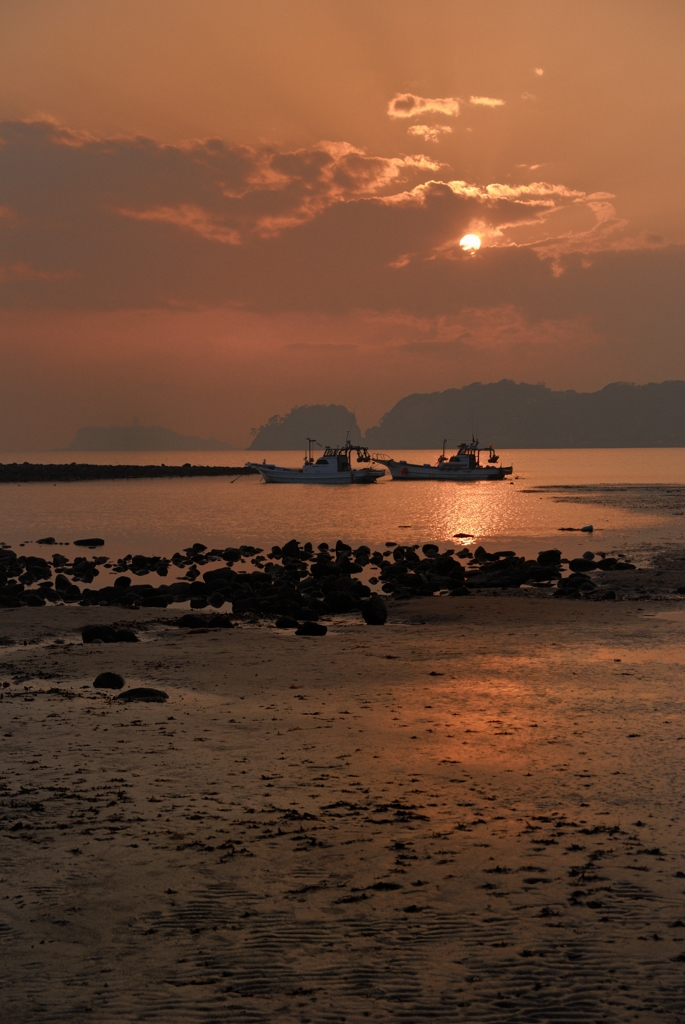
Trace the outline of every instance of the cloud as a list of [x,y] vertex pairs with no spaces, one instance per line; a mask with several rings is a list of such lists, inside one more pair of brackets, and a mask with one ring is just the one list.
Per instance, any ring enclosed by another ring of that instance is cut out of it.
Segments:
[[[215,138],[173,146],[142,137],[95,138],[44,121],[0,124],[0,205],[5,213],[0,219],[0,308],[76,315],[187,316],[192,312],[263,318],[304,317],[310,327],[290,340],[315,345],[317,317],[327,324],[346,316],[352,326],[360,309],[388,323],[388,337],[394,337],[400,317],[410,325],[404,335],[407,344],[423,340],[416,323],[441,321],[450,327],[430,339],[433,344],[470,344],[459,327],[470,329],[479,347],[490,331],[499,352],[511,338],[565,337],[575,323],[578,337],[615,338],[616,352],[657,343],[664,352],[683,345],[685,250],[656,237],[634,236],[616,210],[610,192],[585,192],[558,182],[470,182],[439,173],[445,169],[424,154],[384,158],[344,143],[326,142],[302,149],[232,146]],[[457,241],[467,232],[479,233],[484,245],[475,257],[464,256]],[[341,345],[355,338],[353,326],[336,337]],[[498,320],[492,310],[514,310]]]
[[427,142],[439,142],[441,134],[452,133],[452,127],[445,125],[436,125],[432,126],[420,124],[411,126],[406,130],[409,135],[420,137]]
[[505,100],[482,96],[470,96],[469,101],[470,104],[478,106],[483,106],[493,108],[499,107],[505,105]]
[[408,93],[395,95],[388,105],[387,112],[391,118],[410,118],[432,113],[455,117],[459,115],[460,107],[458,99],[449,97],[445,98],[427,98]]

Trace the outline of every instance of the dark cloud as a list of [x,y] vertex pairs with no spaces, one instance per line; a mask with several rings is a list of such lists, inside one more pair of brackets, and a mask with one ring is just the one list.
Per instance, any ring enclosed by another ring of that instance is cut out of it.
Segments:
[[[6,308],[93,310],[229,307],[260,313],[344,314],[360,309],[432,318],[459,315],[463,310],[513,308],[527,323],[583,321],[607,335],[646,340],[655,333],[676,340],[683,320],[683,250],[652,239],[640,244],[628,238],[608,195],[585,193],[549,183],[472,185],[457,180],[435,181],[438,166],[425,157],[379,158],[343,143],[323,143],[306,151],[230,146],[217,138],[180,146],[161,145],[147,138],[97,138],[43,120],[0,125],[0,302]],[[550,227],[555,216],[575,217],[579,210],[595,224],[554,235]],[[460,252],[458,238],[476,229],[485,242],[476,257]],[[514,245],[508,232],[524,229],[533,233],[527,244]]]

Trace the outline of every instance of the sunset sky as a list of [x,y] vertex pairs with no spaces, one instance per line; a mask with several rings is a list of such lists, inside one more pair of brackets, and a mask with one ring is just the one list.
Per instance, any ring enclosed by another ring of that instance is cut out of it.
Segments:
[[[685,377],[684,6],[680,0],[422,0],[249,0],[107,0],[0,0],[0,338],[2,369],[0,448],[11,451],[65,446],[79,427],[148,422],[244,445],[252,428],[298,404],[341,402],[354,411],[365,428],[405,394],[509,377],[559,388],[595,389],[615,380],[643,382]],[[467,233],[479,236],[481,249],[466,252],[459,243]]]

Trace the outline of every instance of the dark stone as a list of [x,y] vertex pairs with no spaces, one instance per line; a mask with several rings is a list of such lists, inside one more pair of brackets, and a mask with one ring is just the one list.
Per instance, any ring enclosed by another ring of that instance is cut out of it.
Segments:
[[119,628],[115,630],[115,636],[116,642],[134,643],[139,641],[139,639],[133,630],[126,628]]
[[219,582],[227,582],[238,579],[238,575],[234,570],[227,566],[222,568],[206,571],[208,572],[203,573],[203,579],[206,584],[215,584]]
[[114,582],[113,586],[120,588],[125,588],[130,587],[132,581],[130,577],[126,576],[119,576]]
[[44,598],[39,593],[34,591],[35,592],[26,592],[22,595],[21,602],[23,604],[30,607],[40,607],[45,606],[46,602]]
[[387,618],[387,609],[385,601],[377,594],[372,594],[370,598],[361,604],[361,613],[364,620],[367,625],[385,625]]
[[98,538],[87,538],[73,541],[74,545],[83,547],[94,548],[99,546],[103,546],[105,543],[104,539]]
[[176,620],[174,625],[180,628],[202,628],[208,626],[208,618],[205,616],[186,613]]
[[224,613],[222,614],[217,614],[210,616],[207,623],[210,628],[234,628],[235,624],[228,613]]
[[423,554],[430,558],[436,557],[439,553],[439,549],[438,545],[430,543],[423,545],[422,550]]
[[554,565],[540,565],[536,562],[530,562],[525,565],[527,578],[536,582],[543,582],[558,579],[560,578],[560,572],[558,567]]
[[283,558],[290,558],[299,559],[300,555],[300,549],[297,540],[292,539],[281,548],[281,554]]
[[166,596],[161,594],[154,594],[142,597],[141,602],[140,600],[141,607],[145,607],[166,608],[171,599]]
[[236,548],[232,548],[228,547],[223,552],[223,556],[226,562],[236,562],[240,561],[241,555],[240,550]]
[[573,572],[586,572],[598,570],[599,566],[595,561],[582,557],[584,558],[575,558],[569,561],[569,569]]
[[209,599],[209,603],[212,607],[217,608],[222,607],[225,601],[224,595],[219,592],[214,592]]
[[324,605],[327,610],[334,614],[343,614],[348,612],[357,607],[358,602],[352,594],[348,592],[335,590],[327,594],[324,600]]
[[54,545],[56,542],[54,537],[47,537],[36,540],[36,543],[43,545]]
[[619,561],[613,566],[613,570],[622,570],[620,571],[629,570],[633,570],[637,567],[633,564],[628,562],[623,562]]
[[617,565],[618,559],[611,557],[607,557],[601,559],[595,563],[598,568],[602,570],[607,571],[612,569]]
[[190,601],[190,607],[193,609],[201,609],[207,607],[208,601],[205,596],[193,596]]
[[301,620],[317,621],[319,617],[319,612],[314,608],[305,606],[300,609],[297,614]]
[[191,587],[190,583],[182,581],[178,581],[169,585],[169,592],[178,597],[185,599],[189,597],[191,593]]
[[310,572],[313,578],[318,579],[330,576],[337,576],[341,575],[341,570],[338,565],[327,561],[315,561],[311,566]]
[[324,636],[327,632],[327,627],[321,623],[309,621],[305,621],[296,631],[296,635],[305,636]]
[[300,624],[296,619],[289,616],[281,616],[276,619],[274,624],[276,628],[283,629],[298,629]]
[[81,632],[83,643],[91,643],[99,639],[105,643],[117,643],[116,631],[112,626],[92,624],[82,628]]
[[139,687],[122,692],[116,699],[127,702],[132,701],[155,702],[160,703],[165,702],[168,698],[168,694],[164,691],[158,689],[147,687]]
[[98,675],[94,681],[93,686],[96,688],[117,689],[121,689],[125,686],[125,681],[121,675],[113,672],[103,672]]
[[543,565],[559,565],[561,562],[561,551],[557,549],[548,549],[543,551],[539,552],[537,559],[538,564]]
[[611,600],[615,601],[617,598],[616,591],[609,589],[598,592],[597,599],[603,601]]

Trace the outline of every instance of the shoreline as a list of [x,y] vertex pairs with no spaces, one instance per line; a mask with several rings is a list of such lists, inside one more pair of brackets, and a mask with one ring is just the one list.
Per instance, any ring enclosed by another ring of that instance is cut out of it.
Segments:
[[[388,603],[388,624],[370,628],[347,614],[332,619],[325,637],[298,637],[257,620],[238,620],[234,629],[197,631],[175,627],[173,610],[62,606],[0,610],[0,630],[14,641],[0,652],[3,765],[0,781],[0,942],[3,946],[5,1012],[18,1024],[71,1020],[85,1013],[92,1022],[251,1020],[254,1024],[428,1020],[457,1024],[525,1019],[562,1021],[680,1020],[685,1008],[683,773],[685,610],[656,614],[658,603],[514,600],[504,596],[462,601],[428,597]],[[120,672],[129,687],[153,686],[169,694],[165,704],[127,703],[92,685],[102,671]],[[83,625],[124,625],[138,632],[139,644],[82,644]]]

